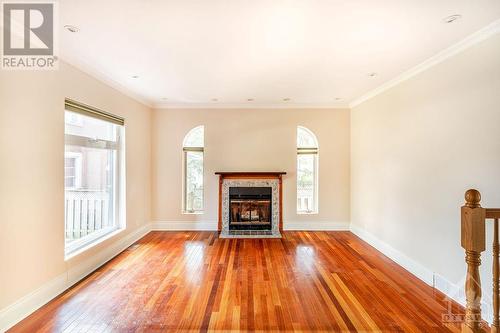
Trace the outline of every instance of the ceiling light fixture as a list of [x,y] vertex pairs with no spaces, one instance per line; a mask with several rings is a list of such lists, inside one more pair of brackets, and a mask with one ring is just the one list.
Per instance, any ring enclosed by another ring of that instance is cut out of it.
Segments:
[[216,102],[219,100],[216,98],[212,98],[211,101]]
[[247,101],[250,102],[254,101],[254,99],[252,98],[248,98]]
[[336,96],[335,101],[339,101],[343,99],[339,97],[337,97]]
[[162,98],[160,98],[164,101],[168,100],[168,98],[164,97]]
[[443,22],[447,24],[452,23],[462,18],[462,16],[458,14],[453,14],[455,15],[451,15],[443,19]]
[[137,75],[133,75],[132,77],[133,79],[137,79],[140,77]]
[[79,32],[79,28],[75,26],[71,25],[64,25],[64,28],[70,32],[74,33]]
[[292,99],[288,98],[284,98],[283,101],[286,102],[290,101]]
[[372,72],[367,75],[371,78],[373,78],[377,76],[377,73],[373,72]]

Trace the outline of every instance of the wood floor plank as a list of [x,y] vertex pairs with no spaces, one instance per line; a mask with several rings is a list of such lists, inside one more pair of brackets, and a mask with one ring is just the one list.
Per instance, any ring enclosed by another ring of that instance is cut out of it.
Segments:
[[449,309],[457,315],[465,311],[459,304],[448,302],[443,294],[427,285],[351,233],[347,232],[284,232],[282,239],[219,239],[216,232],[167,232],[153,231],[76,285],[12,328],[9,332],[230,332],[246,331],[321,332],[460,332],[459,325],[443,323],[442,317]]

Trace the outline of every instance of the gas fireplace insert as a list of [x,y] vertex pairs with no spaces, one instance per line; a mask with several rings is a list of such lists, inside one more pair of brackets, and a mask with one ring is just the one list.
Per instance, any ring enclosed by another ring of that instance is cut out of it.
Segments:
[[271,230],[272,226],[272,187],[230,187],[229,190],[229,216],[229,230]]

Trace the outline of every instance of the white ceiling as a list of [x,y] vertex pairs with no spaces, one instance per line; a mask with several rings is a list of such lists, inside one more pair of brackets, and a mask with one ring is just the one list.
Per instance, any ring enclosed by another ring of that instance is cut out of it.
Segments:
[[[109,82],[150,105],[203,107],[252,106],[294,107],[303,106],[344,106],[492,22],[500,18],[500,0],[232,0],[66,0],[59,2],[60,18],[61,56],[68,62]],[[443,23],[443,18],[453,14],[462,14],[462,19],[450,24]],[[79,33],[71,33],[62,28],[66,24],[78,26]],[[372,72],[379,74],[374,79],[367,75]]]

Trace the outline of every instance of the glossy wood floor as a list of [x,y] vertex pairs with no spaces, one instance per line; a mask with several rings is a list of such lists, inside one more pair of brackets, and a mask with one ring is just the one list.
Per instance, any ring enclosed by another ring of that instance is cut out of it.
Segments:
[[461,314],[464,310],[456,304],[447,302],[444,295],[432,289],[349,232],[285,232],[283,239],[218,239],[215,232],[152,232],[68,291],[48,304],[13,328],[11,332],[167,332],[254,331],[397,332],[459,332],[458,325],[443,324],[442,317],[450,308],[452,313]]

